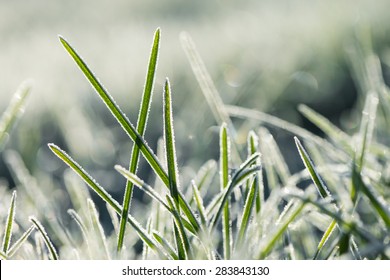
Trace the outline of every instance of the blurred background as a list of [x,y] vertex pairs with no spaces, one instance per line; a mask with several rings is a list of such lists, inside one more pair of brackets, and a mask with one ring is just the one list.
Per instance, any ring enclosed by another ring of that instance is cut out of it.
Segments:
[[[67,151],[121,202],[125,181],[112,169],[115,164],[128,165],[131,148],[130,141],[93,91],[91,87],[60,44],[57,35],[61,34],[75,47],[116,100],[131,121],[136,122],[153,35],[156,28],[161,26],[162,38],[152,108],[146,135],[147,142],[155,151],[158,138],[162,136],[162,88],[165,77],[169,77],[172,86],[177,150],[184,186],[206,160],[218,157],[218,135],[215,121],[192,72],[179,40],[181,31],[187,31],[193,39],[225,103],[250,108],[269,113],[317,132],[297,111],[297,104],[304,103],[329,118],[332,122],[348,131],[353,131],[358,120],[353,119],[359,109],[359,92],[351,72],[349,48],[357,42],[376,53],[381,59],[385,80],[390,81],[390,2],[386,0],[365,1],[361,0],[322,1],[318,0],[259,0],[236,1],[230,0],[164,1],[142,0],[94,1],[90,0],[44,1],[0,0],[0,110],[4,111],[18,85],[27,78],[33,78],[35,82],[25,113],[4,148],[17,151],[29,171],[36,178],[38,186],[61,186],[65,166],[47,149],[47,143],[54,142]],[[281,145],[286,155],[297,152],[288,149],[293,143],[291,136],[274,129],[274,136]],[[0,161],[0,175],[11,188],[16,184],[10,175],[9,166],[3,157]],[[144,161],[139,175],[148,182],[153,180]],[[53,196],[64,197],[58,188]],[[237,120],[237,129],[244,124]],[[290,161],[292,171],[296,166]]]

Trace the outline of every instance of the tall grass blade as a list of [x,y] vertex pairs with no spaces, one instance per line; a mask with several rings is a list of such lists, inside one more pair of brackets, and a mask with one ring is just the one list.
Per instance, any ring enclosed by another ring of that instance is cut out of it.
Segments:
[[59,259],[57,251],[50,239],[44,228],[38,220],[34,217],[30,217],[30,221],[31,221],[42,236],[46,246],[47,246],[48,249],[52,260],[57,260]]
[[166,155],[166,159],[168,167],[168,171],[169,185],[170,194],[173,198],[178,210],[179,210],[179,181],[177,167],[177,162],[175,144],[173,123],[172,106],[170,85],[168,79],[166,79],[164,90],[164,136]]
[[309,172],[312,180],[314,183],[318,191],[322,198],[332,197],[328,189],[320,176],[317,172],[315,167],[310,157],[307,152],[302,145],[297,137],[294,137],[295,141],[297,147],[302,160],[305,166]]
[[8,212],[7,220],[5,229],[3,241],[2,246],[2,250],[6,255],[8,252],[8,250],[11,242],[13,225],[14,221],[15,213],[16,193],[16,191],[15,190],[12,194],[10,206]]
[[[72,170],[82,178],[87,185],[107,203],[119,214],[121,213],[122,209],[118,202],[112,198],[110,194],[107,193],[105,189],[100,186],[83,168],[66,153],[57,146],[53,144],[49,144],[49,148],[53,151],[53,153],[69,166]],[[136,231],[142,240],[146,243],[161,256],[165,255],[138,222],[130,214],[128,217],[128,221],[133,227]]]
[[27,80],[20,85],[13,97],[5,112],[2,115],[0,121],[0,150],[2,150],[5,142],[7,138],[8,134],[16,122],[21,116],[24,112],[24,110],[27,98],[31,90],[32,84],[32,80]]
[[[182,46],[191,65],[191,67],[198,82],[216,120],[219,125],[226,123],[229,130],[233,128],[233,126],[228,113],[225,109],[225,106],[212,80],[200,55],[197,50],[193,41],[189,34],[183,32],[181,35],[181,40]],[[233,132],[235,130],[230,130]]]
[[[160,37],[160,29],[157,29],[155,33],[149,63],[145,85],[138,117],[137,126],[137,131],[141,137],[143,136],[145,131],[146,126],[151,102],[156,68],[157,64],[159,47]],[[120,226],[117,245],[118,251],[120,251],[123,245],[123,241],[125,233],[127,221],[126,217],[128,216],[130,207],[131,199],[133,191],[133,186],[131,182],[127,182],[123,202],[123,208],[120,221]],[[131,158],[129,166],[129,172],[136,173],[138,164],[139,156],[139,147],[135,144],[132,149]]]
[[[228,187],[229,177],[229,171],[230,149],[230,140],[228,136],[226,123],[221,125],[220,134],[220,186],[222,192]],[[233,243],[232,236],[231,224],[230,213],[230,198],[228,197],[223,210],[223,217],[222,221],[223,231],[223,238],[224,256],[227,261],[231,258],[231,248]]]
[[[242,217],[239,226],[238,235],[236,243],[236,249],[241,248],[242,243],[245,239],[245,235],[247,231],[252,211],[256,204],[256,200],[257,198],[259,203],[257,212],[259,212],[261,208],[261,202],[263,195],[259,196],[258,197],[258,193],[260,188],[260,179],[259,177],[261,173],[261,168],[257,173],[250,185],[250,189],[245,202]],[[258,139],[252,130],[248,136],[248,149],[249,155],[254,155],[252,154],[258,153]],[[258,159],[255,165],[261,166],[260,159]]]
[[8,251],[8,255],[7,253],[8,258],[10,258],[15,254],[28,238],[32,232],[35,228],[35,226],[31,226],[27,231],[23,233],[23,234],[12,246]]
[[[213,114],[215,119],[219,125],[226,124],[230,132],[235,136],[236,134],[234,127],[230,118],[229,114],[225,108],[225,105],[211,77],[210,76],[202,59],[196,48],[195,44],[189,34],[183,32],[181,35],[181,42],[195,76],[199,84],[207,102]],[[240,157],[237,147],[233,145],[233,154],[238,160]]]
[[143,155],[154,171],[159,177],[165,185],[169,186],[169,182],[167,173],[164,170],[161,164],[154,153],[149,147],[144,139],[140,135],[125,115],[121,110],[112,97],[96,77],[76,51],[64,38],[60,36],[59,39],[63,46],[73,59],[85,76],[102,100],[106,106],[131,139],[140,150]]

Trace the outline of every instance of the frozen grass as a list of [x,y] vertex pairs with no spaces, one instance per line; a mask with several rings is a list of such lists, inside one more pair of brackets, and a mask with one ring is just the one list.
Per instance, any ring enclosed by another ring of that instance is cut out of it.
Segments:
[[[385,120],[389,114],[389,90],[379,77],[380,70],[369,65],[364,56],[357,57],[352,68],[359,78],[365,102],[359,127],[355,133],[344,132],[322,116],[304,105],[299,106],[300,112],[326,134],[324,139],[302,128],[262,112],[224,104],[191,38],[186,34],[182,34],[182,42],[190,64],[219,127],[219,156],[218,163],[211,159],[203,165],[189,183],[183,183],[181,175],[185,167],[179,164],[175,140],[174,109],[174,93],[167,78],[161,91],[163,96],[161,127],[161,137],[156,154],[144,139],[156,74],[161,32],[157,29],[154,36],[144,89],[136,127],[132,124],[79,54],[64,38],[60,37],[61,43],[133,144],[129,167],[115,166],[117,176],[123,176],[127,181],[123,194],[123,202],[119,203],[110,194],[107,187],[101,185],[70,155],[55,144],[49,144],[50,150],[74,172],[64,174],[66,188],[72,207],[67,211],[72,220],[64,227],[64,219],[54,200],[49,202],[44,193],[30,193],[27,187],[22,188],[16,204],[16,191],[11,196],[8,190],[2,189],[11,202],[7,212],[1,216],[3,244],[0,255],[1,259],[157,259],[367,259],[386,259],[390,257],[389,236],[390,224],[389,201],[389,149],[386,140],[389,135]],[[268,130],[270,126],[287,131],[296,145],[296,157],[302,160],[302,171],[292,174],[274,138]],[[112,233],[105,230],[99,217],[98,201],[92,200],[85,186],[89,187],[107,206],[113,229]],[[22,185],[29,184],[32,180],[14,153],[10,152],[7,156]],[[233,120],[238,117],[250,121],[251,127],[244,146],[238,139],[242,130]],[[156,178],[154,182],[149,178],[140,178],[137,174],[141,156],[146,160]],[[151,200],[145,207],[132,198],[134,186],[144,192]],[[19,114],[17,109],[11,111],[3,122],[8,123]],[[141,206],[145,220],[135,210]],[[28,222],[24,220],[31,214],[37,215]],[[79,176],[84,184],[74,178],[73,173]],[[12,243],[12,236],[20,236],[16,242]],[[383,138],[375,137],[378,129]],[[142,252],[138,250],[140,239],[142,243]]]

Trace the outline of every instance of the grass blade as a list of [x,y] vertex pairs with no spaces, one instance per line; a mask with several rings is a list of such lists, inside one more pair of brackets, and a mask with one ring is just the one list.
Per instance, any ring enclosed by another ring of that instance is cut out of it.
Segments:
[[[69,166],[75,172],[83,179],[85,183],[107,203],[119,214],[121,213],[122,209],[118,202],[112,198],[110,194],[107,193],[104,188],[103,188],[75,161],[67,154],[54,144],[49,144],[50,148],[56,156],[57,156]],[[128,221],[133,227],[136,231],[142,240],[146,243],[161,256],[165,255],[138,222],[130,214],[128,217]]]
[[30,235],[35,228],[35,226],[31,226],[12,246],[9,250],[7,255],[9,259],[10,258],[15,254],[24,243]]
[[196,182],[192,181],[193,196],[196,203],[200,218],[201,223],[203,227],[206,227],[208,222],[208,220],[202,197],[201,197],[199,189],[195,183]]
[[44,228],[38,220],[34,217],[30,217],[30,221],[33,223],[36,228],[41,234],[48,249],[50,253],[52,260],[57,260],[59,259],[58,254],[55,248],[46,232]]
[[181,33],[181,42],[184,50],[191,65],[191,67],[198,82],[216,120],[219,125],[226,123],[229,129],[234,129],[228,113],[225,109],[224,104],[209,74],[201,57],[197,51],[194,43],[190,35],[186,33]]
[[258,256],[258,259],[264,259],[269,253],[273,248],[275,244],[287,229],[290,223],[300,214],[303,209],[305,205],[304,203],[296,203],[293,210],[290,210],[291,213],[286,217],[284,221],[280,222],[280,223],[276,228],[273,233],[268,236],[267,239],[261,247],[260,252]]
[[328,189],[320,176],[317,172],[315,167],[310,157],[307,152],[302,145],[297,137],[294,137],[295,141],[297,147],[302,160],[305,166],[309,172],[312,180],[314,183],[318,191],[322,198],[332,197]]
[[170,194],[173,198],[178,210],[179,208],[179,190],[178,192],[179,184],[177,168],[177,162],[175,145],[172,110],[171,92],[170,89],[169,81],[170,80],[166,79],[164,90],[164,136],[166,155],[166,160],[168,167],[169,186]]
[[229,181],[228,185],[225,189],[222,195],[218,199],[218,209],[210,225],[210,231],[212,232],[215,228],[220,217],[223,211],[225,204],[233,190],[235,186],[239,185],[243,181],[247,179],[258,171],[260,167],[258,166],[252,166],[256,161],[260,155],[257,153],[247,159],[240,167]]
[[324,246],[333,232],[337,225],[337,223],[335,219],[332,220],[332,221],[325,232],[324,233],[317,247],[316,253],[315,254],[313,258],[314,260],[317,259],[319,254],[322,250]]
[[357,169],[360,168],[355,164],[353,164],[352,175],[352,183],[355,189],[364,194],[368,199],[377,213],[382,219],[388,229],[390,228],[390,216],[389,207],[382,196],[375,192],[375,190],[364,183],[360,173],[359,173]]
[[[190,243],[187,235],[185,231],[183,223],[181,220],[181,218],[175,210],[173,211],[177,213],[174,215],[175,223],[174,222],[175,229],[175,233],[178,246],[177,251],[178,249],[178,254],[180,259],[186,259],[191,258],[192,254],[191,253]],[[168,203],[172,209],[175,209],[174,202],[172,198],[168,195],[166,196]]]
[[[249,224],[249,220],[257,199],[259,204],[257,213],[261,208],[261,202],[260,202],[263,198],[263,194],[259,197],[258,194],[261,182],[259,184],[261,174],[261,170],[259,170],[254,178],[254,179],[250,186],[251,186],[245,202],[244,208],[240,224],[239,225],[238,235],[236,243],[236,248],[239,248],[244,240],[245,235]],[[248,145],[249,155],[252,155],[258,152],[258,139],[252,130],[248,136]],[[255,165],[260,166],[260,160],[258,159]]]
[[344,132],[340,129],[334,125],[327,119],[310,108],[303,104],[300,104],[298,109],[305,117],[319,128],[331,139],[332,139],[334,143],[342,146],[340,147],[349,152],[350,153],[354,152],[351,146],[351,140],[349,136]]
[[87,233],[87,229],[82,219],[74,209],[69,209],[67,212],[74,220],[80,229],[81,232],[84,240],[86,243],[88,250],[89,257],[92,258],[91,249],[88,238]]
[[[189,34],[183,32],[181,35],[181,42],[195,76],[199,84],[207,102],[213,114],[215,119],[219,125],[226,124],[230,131],[235,137],[236,133],[234,127],[230,118],[229,114],[225,108],[225,105],[209,74],[201,57],[197,50],[193,41]],[[234,144],[233,151],[233,156],[240,160],[240,156],[237,148]]]
[[6,255],[8,252],[12,236],[12,232],[14,220],[15,212],[16,192],[15,190],[12,194],[10,206],[8,212],[7,220],[5,229],[3,241],[2,246],[2,250]]
[[169,254],[172,258],[174,260],[179,260],[179,256],[178,256],[169,242],[164,238],[157,232],[153,232],[153,237],[157,240],[155,241],[159,242],[162,246]]
[[[222,192],[228,187],[229,179],[229,169],[230,147],[230,140],[228,136],[226,123],[221,125],[220,134],[220,187]],[[231,224],[230,213],[230,198],[228,197],[224,206],[223,213],[222,225],[223,229],[223,238],[224,256],[227,261],[231,258],[231,249],[233,241],[232,238]]]
[[[156,68],[157,64],[159,47],[160,37],[160,29],[157,29],[155,33],[149,63],[145,85],[144,90],[142,97],[141,105],[138,117],[137,127],[137,131],[141,137],[143,136],[145,131],[146,126],[151,102]],[[126,217],[128,216],[130,207],[131,199],[133,191],[133,187],[132,183],[128,181],[126,185],[125,193],[123,201],[123,208],[120,221],[120,227],[118,237],[117,248],[119,252],[123,245],[123,241],[125,233],[127,221]],[[136,173],[140,153],[138,145],[133,145],[129,167],[129,172]]]
[[97,239],[96,242],[97,248],[99,249],[98,252],[99,252],[103,251],[102,248],[104,248],[104,252],[106,258],[109,260],[111,259],[109,252],[107,243],[104,231],[102,226],[99,220],[99,214],[95,206],[95,205],[91,199],[88,199],[87,201],[90,217],[90,219],[95,238]]
[[[143,260],[147,260],[149,255],[149,250],[150,250],[146,243],[143,244],[142,254],[142,258]],[[152,219],[153,218],[149,217],[146,224],[146,229],[149,235],[151,234],[152,224]]]
[[32,82],[31,80],[27,80],[21,84],[16,92],[6,110],[2,115],[0,122],[0,150],[2,150],[8,134],[16,122],[21,116],[24,112],[24,110],[27,98],[31,90]]
[[66,50],[73,59],[85,76],[102,100],[106,106],[131,139],[140,150],[143,155],[152,168],[162,181],[165,185],[169,186],[168,176],[156,156],[149,147],[144,139],[140,135],[125,115],[121,110],[112,97],[96,77],[76,51],[64,38],[60,36],[60,41]]
[[360,172],[363,168],[364,161],[366,154],[366,152],[370,146],[373,135],[375,124],[376,115],[378,103],[378,96],[374,93],[370,93],[367,97],[365,106],[363,112],[360,129],[359,135],[360,137],[359,156],[357,164]]

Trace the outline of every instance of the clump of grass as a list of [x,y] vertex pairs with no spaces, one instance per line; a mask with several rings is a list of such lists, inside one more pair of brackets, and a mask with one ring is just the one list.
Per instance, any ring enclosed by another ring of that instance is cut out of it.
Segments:
[[[161,34],[158,28],[154,35],[144,89],[136,127],[132,124],[103,85],[71,44],[61,36],[61,43],[133,144],[129,167],[114,165],[117,172],[127,180],[121,203],[113,198],[104,186],[98,183],[76,160],[55,144],[49,144],[49,149],[86,183],[77,185],[68,173],[65,180],[73,208],[68,210],[76,230],[66,231],[59,221],[45,221],[49,234],[36,218],[31,218],[32,225],[12,247],[11,234],[13,228],[16,196],[12,196],[4,232],[1,259],[11,258],[19,251],[21,258],[37,257],[56,259],[64,258],[119,259],[123,258],[168,259],[173,260],[194,259],[389,259],[389,231],[390,225],[388,179],[376,169],[385,170],[389,164],[386,154],[390,149],[375,138],[375,129],[382,129],[383,134],[388,135],[386,128],[377,127],[377,120],[386,118],[388,107],[384,106],[384,115],[377,110],[379,95],[374,93],[379,87],[386,102],[389,91],[383,83],[361,86],[368,89],[359,130],[354,133],[345,133],[325,118],[304,105],[298,107],[302,114],[321,129],[327,137],[322,138],[302,128],[270,115],[250,109],[225,105],[197,51],[194,43],[187,33],[182,36],[183,46],[189,58],[190,64],[219,127],[219,163],[212,159],[204,164],[188,185],[182,183],[180,173],[184,167],[179,165],[177,158],[180,151],[176,149],[173,103],[174,96],[167,78],[161,91],[163,95],[162,137],[157,153],[152,150],[144,138],[154,86]],[[292,174],[277,143],[268,130],[267,125],[288,131],[296,145],[296,157],[302,160],[303,171]],[[103,229],[95,203],[84,189],[86,184],[107,205],[114,229],[111,234]],[[130,213],[138,204],[131,197],[135,186],[152,199],[145,216],[150,216],[145,223]],[[252,125],[244,145],[238,141],[240,131],[233,120],[238,117],[250,120]],[[141,154],[157,178],[154,183],[139,177],[137,173]],[[360,75],[370,75],[369,68],[364,62],[358,65],[367,69],[358,71]],[[35,228],[40,235],[35,242],[27,238]],[[134,251],[140,239],[142,243],[142,254]],[[22,252],[18,250],[24,242],[31,247]],[[55,206],[48,204],[50,210]],[[132,230],[127,230],[128,223]]]

